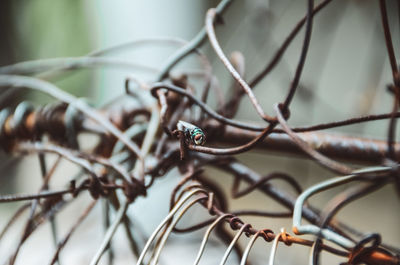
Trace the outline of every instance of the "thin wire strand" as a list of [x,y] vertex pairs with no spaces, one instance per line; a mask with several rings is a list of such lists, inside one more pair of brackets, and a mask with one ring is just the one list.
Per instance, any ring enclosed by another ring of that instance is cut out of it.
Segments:
[[257,232],[257,233],[253,235],[251,239],[248,243],[246,247],[242,257],[241,260],[240,265],[246,265],[247,260],[251,249],[253,246],[255,242],[263,231],[261,230]]
[[274,265],[275,255],[276,257],[276,252],[279,241],[279,240],[282,236],[286,232],[284,228],[281,228],[281,233],[275,236],[270,253],[268,265]]
[[140,255],[136,265],[141,265],[143,262],[145,256],[151,244],[154,240],[157,235],[164,225],[169,222],[184,203],[193,196],[198,193],[204,193],[204,190],[200,189],[195,189],[189,193],[185,196],[179,201],[177,203],[175,206],[166,217],[153,232],[146,243],[146,244]]
[[81,215],[76,222],[71,228],[65,237],[60,242],[56,250],[50,263],[50,265],[52,265],[57,262],[58,258],[59,260],[59,255],[61,251],[65,246],[69,240],[72,235],[79,226],[89,214],[96,204],[97,200],[96,200],[92,202],[91,202],[89,206],[86,209]]
[[213,25],[215,17],[216,17],[217,13],[215,9],[211,9],[207,11],[206,19],[206,23],[205,21],[206,28],[210,43],[216,53],[227,69],[231,74],[236,81],[237,81],[248,96],[252,104],[261,118],[269,122],[275,121],[275,118],[272,117],[265,114],[257,99],[249,86],[242,78],[232,65],[222,50],[218,42]]
[[[203,27],[192,40],[188,43],[167,59],[166,63],[162,66],[160,71],[155,80],[158,82],[162,81],[168,74],[171,69],[184,58],[190,54],[198,48],[205,40],[207,36],[205,28]],[[221,15],[226,11],[232,2],[232,0],[221,0],[216,8],[216,12]]]
[[[119,68],[124,69],[131,71],[135,71],[142,70],[147,71],[153,73],[158,71],[158,69],[148,66],[131,62],[131,61],[122,59],[105,57],[71,57],[59,58],[43,59],[31,61],[27,61],[7,66],[0,67],[0,74],[11,75],[27,75],[40,73],[49,71],[56,69],[57,71],[66,70],[72,70],[90,67],[102,67],[107,66],[113,69]],[[47,73],[45,77],[49,78],[50,77]],[[52,76],[54,74],[52,71]]]
[[[155,91],[162,89],[166,89],[174,92],[184,96],[188,98],[197,105],[205,112],[210,116],[215,119],[225,124],[230,125],[234,127],[240,128],[252,131],[263,131],[265,127],[244,123],[227,118],[223,116],[216,112],[212,109],[206,104],[198,99],[193,95],[189,92],[179,87],[175,86],[171,84],[161,83],[154,83],[150,89],[155,97],[156,96]],[[380,120],[387,119],[391,118],[392,113],[386,113],[384,114],[374,114],[353,118],[347,119],[342,121],[338,121],[313,125],[309,126],[291,128],[295,132],[303,132],[323,130],[344,126],[354,125],[360,123]],[[280,129],[274,129],[273,133],[284,133],[284,131]],[[396,112],[394,115],[396,119],[400,117],[400,112]]]
[[311,196],[315,194],[323,191],[358,179],[361,177],[369,175],[387,174],[393,169],[390,167],[372,167],[356,171],[350,175],[333,178],[322,182],[315,185],[311,187],[306,190],[297,198],[293,212],[293,229],[294,233],[299,235],[304,234],[311,234],[320,236],[345,248],[350,249],[354,247],[354,243],[350,240],[336,233],[329,229],[321,228],[317,226],[312,224],[306,225],[301,225],[302,207],[306,199]]
[[8,230],[12,225],[23,213],[25,211],[30,207],[30,203],[26,203],[19,208],[18,209],[14,214],[9,220],[2,230],[0,234],[0,241],[1,241],[3,237],[6,233]]
[[250,227],[252,226],[249,224],[244,224],[236,234],[234,238],[225,252],[223,257],[219,265],[224,265],[226,262],[234,246],[237,242],[244,231]]
[[173,229],[186,212],[194,205],[207,198],[208,197],[201,197],[196,199],[195,199],[189,203],[182,209],[168,226],[165,233],[162,238],[158,247],[155,254],[152,264],[155,265],[157,264],[160,256],[161,252],[165,245],[167,240]]
[[388,20],[387,10],[386,5],[386,0],[380,0],[379,4],[381,15],[381,19],[385,37],[385,41],[390,64],[391,65],[394,87],[394,95],[392,112],[392,116],[389,123],[388,136],[387,140],[388,146],[388,154],[389,158],[396,161],[397,159],[395,153],[394,146],[396,130],[396,120],[394,117],[394,115],[398,110],[400,103],[400,76],[392,40],[390,28]]
[[67,160],[79,166],[85,170],[95,179],[98,179],[98,176],[94,168],[86,159],[80,158],[75,155],[69,149],[49,144],[45,145],[40,142],[31,143],[29,142],[18,143],[15,147],[15,151],[24,152],[48,152],[57,154],[61,156]]
[[70,94],[66,92],[61,90],[52,84],[35,78],[21,76],[11,75],[0,75],[0,86],[25,87],[38,90],[50,95],[60,100],[69,104],[73,104],[75,103],[74,107],[81,111],[100,124],[118,139],[126,145],[139,159],[143,161],[143,158],[137,145],[128,138],[117,128],[109,121],[100,116],[97,112],[81,101],[77,101],[75,97]]
[[354,170],[350,168],[327,157],[316,151],[311,147],[291,130],[285,120],[281,112],[280,108],[277,103],[274,107],[279,122],[283,129],[303,151],[307,153],[319,163],[325,167],[337,173],[346,175],[351,173]]
[[307,55],[311,39],[312,28],[313,20],[313,14],[312,14],[314,6],[314,0],[308,0],[308,4],[306,22],[306,26],[305,35],[301,52],[299,61],[296,68],[295,75],[292,81],[290,86],[289,91],[282,105],[282,110],[285,111],[289,109],[289,106],[293,98],[298,86]]
[[90,52],[85,56],[96,57],[102,55],[107,55],[111,53],[124,51],[122,50],[133,48],[134,46],[138,46],[142,45],[146,47],[147,47],[148,44],[168,44],[179,45],[179,46],[187,44],[187,41],[183,39],[174,37],[169,37],[165,36],[167,37],[152,37],[137,39],[125,42],[104,48]]
[[194,145],[190,145],[187,147],[191,150],[204,153],[216,155],[230,155],[242,153],[247,151],[253,148],[258,144],[264,140],[273,130],[274,126],[275,128],[276,123],[272,123],[268,125],[268,126],[264,131],[247,143],[242,145],[230,148],[213,148],[202,146]]
[[393,45],[388,18],[387,14],[386,1],[384,0],[379,0],[379,4],[381,15],[382,25],[384,30],[385,40],[386,45],[389,58],[389,61],[391,66],[394,83],[396,86],[400,85],[399,82],[399,78],[400,78],[398,69],[397,62],[394,50]]
[[208,228],[203,237],[198,253],[194,262],[193,265],[198,265],[203,254],[210,235],[214,228],[222,221],[229,217],[233,217],[232,216],[231,214],[224,214],[220,216],[219,216]]
[[[301,19],[296,25],[295,27],[286,38],[284,42],[281,44],[279,48],[275,53],[273,57],[265,68],[250,81],[249,85],[254,88],[258,83],[274,69],[276,65],[280,60],[292,41],[296,37],[300,30],[306,22],[308,17],[308,15],[307,15]],[[312,13],[312,16],[316,15],[319,11],[323,9],[326,5],[330,3],[332,0],[324,0],[324,1],[318,4],[315,8]]]
[[258,131],[266,129],[261,127],[243,123],[233,120],[227,118],[221,115],[216,112],[203,102],[198,99],[193,95],[189,92],[177,86],[171,85],[173,84],[159,83],[155,83],[150,89],[154,97],[158,96],[154,93],[160,89],[166,89],[180,94],[187,97],[188,98],[192,101],[196,103],[200,108],[210,116],[219,121],[226,124],[236,127],[249,130]]
[[124,217],[129,206],[129,202],[123,202],[118,210],[118,211],[113,222],[107,231],[101,244],[96,253],[92,259],[90,263],[90,265],[97,265],[101,258],[101,257],[115,233],[123,217]]
[[[48,175],[46,162],[45,155],[43,154],[38,154],[39,163],[43,181],[44,181],[43,188],[45,190],[47,190],[49,185],[49,179],[52,174],[53,176],[53,172],[52,173]],[[49,217],[50,221],[52,237],[54,246],[57,246],[58,238],[57,225],[56,221],[54,217]],[[58,156],[56,162],[57,163],[54,163],[53,167],[50,171],[55,171],[61,160],[61,156]],[[56,260],[59,265],[61,265],[60,259],[59,260],[58,256]]]

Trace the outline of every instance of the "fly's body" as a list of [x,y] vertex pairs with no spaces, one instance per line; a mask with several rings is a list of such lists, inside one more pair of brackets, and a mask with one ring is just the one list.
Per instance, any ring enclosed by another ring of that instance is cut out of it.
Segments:
[[180,130],[184,132],[186,139],[190,142],[195,145],[204,145],[206,138],[204,132],[198,127],[194,125],[187,122],[183,121],[180,120],[177,125],[178,130]]

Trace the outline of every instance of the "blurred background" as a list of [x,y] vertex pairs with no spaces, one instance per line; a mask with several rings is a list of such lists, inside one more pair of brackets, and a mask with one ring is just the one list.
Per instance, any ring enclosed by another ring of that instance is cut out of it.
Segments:
[[[217,5],[219,1],[188,1],[180,0],[60,1],[44,0],[18,1],[2,0],[0,4],[0,66],[28,60],[83,56],[96,50],[139,39],[151,40],[135,47],[117,52],[112,56],[139,64],[137,70],[105,68],[80,70],[51,82],[77,96],[87,98],[88,102],[99,107],[124,94],[124,80],[131,73],[144,80],[151,82],[168,57],[181,46],[180,40],[191,40],[204,24],[206,10]],[[333,1],[315,16],[311,43],[298,92],[291,106],[292,112],[289,124],[293,126],[308,125],[366,115],[391,112],[392,97],[385,87],[392,80],[380,18],[378,0],[351,1]],[[294,26],[306,13],[306,1],[276,0],[236,0],[224,15],[224,24],[217,27],[217,35],[226,55],[238,50],[244,55],[246,63],[245,79],[250,80],[266,65]],[[364,232],[379,232],[386,243],[400,247],[400,204],[393,187],[388,186],[350,205],[339,213],[338,218]],[[304,188],[334,175],[302,157],[256,150],[238,156],[239,159],[257,172],[283,171],[296,176]],[[158,181],[146,198],[140,198],[130,209],[138,231],[145,239],[167,213],[169,194],[180,178],[176,170]],[[272,106],[285,96],[297,64],[304,35],[302,30],[291,45],[274,71],[257,86],[255,93],[265,111],[272,114]],[[33,193],[40,185],[40,172],[36,156],[19,159],[1,153],[0,194]],[[94,211],[85,222],[78,236],[74,237],[62,256],[65,264],[88,264],[104,233],[100,218]],[[186,264],[193,261],[204,231],[172,237],[159,264]],[[24,245],[16,264],[41,264],[48,261],[53,252],[49,225],[44,227]],[[388,121],[377,121],[328,130],[332,132],[386,140]],[[282,245],[278,250],[276,264],[307,263],[309,248],[298,246],[287,247]],[[231,209],[267,208],[279,210],[280,206],[256,192],[246,197],[230,202]],[[202,48],[210,60],[220,86],[226,91],[233,80],[207,42]],[[22,221],[0,242],[0,261],[5,261],[15,247],[21,231]],[[390,23],[395,50],[399,56],[399,11],[396,1],[387,1]],[[23,98],[42,104],[51,100],[41,94],[24,91],[0,102],[0,108],[17,104]],[[277,232],[283,226],[291,233],[291,219],[252,218],[251,223],[256,227],[268,227]],[[66,209],[58,217],[61,236],[70,227],[70,223],[85,206],[77,205]],[[246,97],[241,104],[237,119],[262,124]],[[130,255],[121,229],[116,240],[117,264],[124,264],[124,255]],[[226,247],[214,238],[215,247],[207,249],[208,264],[219,262]],[[317,207],[323,207],[334,195],[349,186],[345,186],[322,193],[309,201]],[[192,56],[174,68],[172,74],[187,70],[201,70],[201,64]],[[0,224],[2,228],[20,203],[0,204]],[[270,245],[258,241],[253,257],[268,257]],[[233,181],[219,171],[208,169],[209,175],[222,184]],[[207,216],[200,208],[182,222],[187,225]],[[323,253],[324,264],[337,264],[343,260]],[[67,171],[70,175],[78,169],[65,162],[66,171],[58,172],[57,178],[62,179]],[[216,107],[215,98],[210,97],[210,106]],[[196,85],[200,81],[194,76],[189,79]],[[81,198],[82,203],[90,198]],[[166,41],[170,37],[177,41]],[[229,262],[237,263],[232,257]]]

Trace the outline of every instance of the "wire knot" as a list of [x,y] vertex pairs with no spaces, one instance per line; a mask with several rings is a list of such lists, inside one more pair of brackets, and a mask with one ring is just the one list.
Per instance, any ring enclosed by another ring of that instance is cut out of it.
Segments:
[[141,181],[136,181],[131,183],[125,182],[124,181],[123,190],[124,194],[126,197],[129,203],[133,202],[138,196],[143,195],[141,196],[146,196],[147,194],[146,188],[143,182]]
[[273,241],[275,237],[274,232],[270,229],[264,229],[261,231],[261,235],[265,241],[269,242]]
[[230,226],[233,230],[237,230],[238,228],[238,224],[242,224],[243,226],[244,222],[238,217],[235,216],[229,219],[229,221]]
[[88,189],[90,194],[94,199],[98,199],[101,196],[105,196],[108,194],[107,190],[104,189],[98,178],[92,178],[88,179]]
[[[375,233],[368,235],[358,242],[352,250],[349,256],[349,260],[348,260],[347,264],[353,264],[351,265],[359,264],[363,263],[364,258],[369,255],[378,248],[381,243],[381,237],[378,233]],[[371,244],[372,245],[368,246],[367,245],[367,244]]]
[[283,103],[279,103],[278,106],[279,109],[281,113],[285,120],[288,120],[290,117],[291,112],[290,111],[288,107],[285,107]]

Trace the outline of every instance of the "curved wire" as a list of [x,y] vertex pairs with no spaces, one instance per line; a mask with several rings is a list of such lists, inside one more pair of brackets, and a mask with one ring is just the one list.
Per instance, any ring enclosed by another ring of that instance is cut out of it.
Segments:
[[319,245],[322,240],[319,238],[317,238],[314,242],[310,249],[309,260],[309,265],[317,265],[318,263],[318,256],[316,254],[319,247]]
[[78,227],[84,220],[89,214],[96,204],[97,202],[97,200],[95,200],[89,205],[77,220],[75,224],[72,226],[67,234],[59,243],[56,250],[50,263],[50,265],[52,265],[58,261],[59,254],[66,244],[72,235]]
[[85,56],[81,57],[74,57],[58,58],[44,59],[29,61],[22,62],[11,65],[0,67],[0,74],[26,75],[39,73],[44,72],[55,69],[60,70],[68,70],[85,67],[90,67],[109,66],[114,68],[118,67],[123,68],[129,70],[144,70],[152,72],[157,72],[157,69],[152,67],[134,63],[128,60],[114,58],[104,57],[88,57]]
[[174,92],[184,96],[188,98],[192,101],[196,103],[200,108],[210,116],[219,121],[223,123],[228,124],[232,126],[244,129],[255,131],[262,131],[266,127],[254,126],[256,125],[247,124],[230,119],[227,118],[219,114],[212,109],[206,104],[198,99],[191,93],[177,86],[171,84],[163,83],[154,83],[150,89],[153,96],[157,98],[156,92],[160,89],[166,89]]
[[25,203],[17,209],[17,210],[14,214],[9,220],[1,231],[0,234],[0,241],[1,241],[3,237],[6,233],[8,230],[22,214],[22,213],[30,207],[30,203]]
[[154,240],[157,235],[164,225],[169,222],[184,203],[190,198],[196,194],[201,192],[203,193],[207,193],[202,189],[195,189],[189,193],[180,200],[179,200],[175,206],[166,217],[153,232],[146,243],[146,244],[136,264],[137,265],[141,265],[147,252],[150,247],[151,244]]
[[296,68],[295,75],[291,83],[289,90],[285,99],[282,105],[282,109],[285,111],[288,110],[290,104],[293,98],[298,86],[307,55],[311,39],[312,28],[313,22],[313,18],[314,0],[308,0],[307,10],[306,25],[305,35],[299,61]]
[[268,125],[268,127],[264,129],[264,131],[247,143],[242,145],[230,148],[213,148],[202,146],[194,145],[190,145],[187,147],[191,150],[199,152],[211,154],[216,155],[230,155],[242,153],[249,150],[253,148],[259,143],[263,141],[270,133],[272,133],[274,127],[275,127],[276,123],[272,123]]
[[255,234],[253,235],[251,239],[248,243],[246,247],[241,260],[240,265],[246,265],[247,259],[251,249],[254,244],[256,240],[260,235],[260,234],[264,231],[260,230]]
[[[249,85],[254,88],[260,81],[274,69],[275,65],[279,62],[289,45],[292,41],[297,35],[300,30],[306,22],[307,18],[308,18],[308,14],[300,20],[295,27],[291,32],[286,38],[284,42],[281,44],[279,48],[276,52],[271,60],[265,68],[250,81]],[[312,17],[316,14],[329,3],[333,0],[324,0],[324,1],[320,3],[316,6],[312,12]]]
[[313,186],[304,191],[297,199],[295,203],[293,214],[293,230],[295,234],[311,234],[315,235],[320,236],[325,239],[335,243],[347,249],[354,247],[354,242],[345,237],[334,232],[329,229],[320,227],[312,224],[306,225],[301,224],[302,211],[302,207],[306,199],[314,194],[355,180],[360,179],[360,177],[374,176],[387,173],[393,169],[390,167],[371,167],[356,171],[350,175],[333,178],[326,181],[324,181]]
[[278,120],[283,129],[293,140],[302,150],[308,154],[313,158],[319,163],[325,167],[338,173],[346,175],[351,173],[354,170],[350,168],[327,157],[315,150],[311,147],[304,141],[295,133],[291,130],[281,112],[279,104],[275,104],[274,109],[277,114]]
[[214,28],[213,26],[215,17],[216,17],[217,13],[215,9],[211,8],[207,12],[205,24],[210,43],[216,53],[227,69],[231,74],[236,81],[237,81],[248,96],[252,104],[261,118],[270,123],[275,121],[275,118],[266,114],[263,110],[249,85],[244,81],[240,75],[232,65],[229,60],[225,55],[217,40]]
[[[203,43],[207,36],[205,28],[203,27],[192,40],[180,49],[177,52],[167,59],[167,62],[162,66],[161,70],[156,79],[157,82],[162,81],[167,75],[170,70],[179,62],[188,55],[194,51]],[[216,12],[220,15],[225,12],[232,2],[232,0],[221,0],[219,4],[218,4],[216,8]]]
[[[244,123],[230,119],[221,115],[213,110],[206,104],[202,101],[198,99],[191,93],[177,86],[171,84],[161,83],[154,83],[150,89],[152,92],[153,96],[157,97],[156,90],[161,89],[166,89],[174,92],[184,96],[188,98],[197,105],[205,112],[210,116],[215,119],[222,123],[230,125],[234,127],[240,128],[252,131],[263,131],[265,127],[249,124]],[[379,120],[388,119],[392,117],[392,113],[385,113],[383,114],[373,114],[339,121],[324,123],[302,127],[295,127],[291,129],[295,132],[306,132],[311,131],[324,130],[342,126],[347,126],[364,122],[375,121]],[[284,131],[280,129],[274,129],[273,133],[284,133]],[[400,117],[400,112],[396,112],[394,115],[396,119]]]
[[278,234],[274,239],[271,250],[270,254],[269,259],[268,265],[274,265],[274,262],[277,248],[279,241],[279,240],[282,236],[286,232],[284,228],[281,228],[281,233]]
[[115,217],[114,221],[107,231],[107,232],[101,244],[96,253],[92,259],[90,263],[90,265],[97,265],[100,260],[101,257],[104,252],[109,244],[110,241],[117,229],[129,206],[129,202],[124,202],[120,207]]
[[195,204],[203,200],[208,197],[201,197],[192,201],[186,206],[178,213],[176,218],[169,224],[163,237],[156,251],[156,253],[153,260],[153,264],[156,265],[158,262],[159,257],[164,246],[170,234],[176,225],[186,212]]
[[145,38],[137,39],[118,44],[97,50],[91,52],[87,54],[86,55],[86,56],[97,57],[97,56],[111,53],[120,51],[127,48],[132,48],[132,46],[139,45],[144,45],[162,42],[167,43],[169,43],[177,45],[184,45],[188,42],[186,40],[175,37],[147,37],[149,38]]
[[224,214],[217,218],[208,228],[202,240],[198,253],[194,262],[193,265],[197,265],[199,262],[204,251],[209,237],[212,231],[220,222],[229,217],[230,217],[234,216],[230,214]]
[[79,157],[73,154],[73,150],[59,146],[52,145],[48,144],[43,144],[40,142],[33,142],[35,143],[27,142],[22,142],[17,144],[14,148],[15,151],[24,152],[46,152],[58,154],[67,160],[79,166],[89,173],[90,176],[95,179],[98,179],[98,175],[95,171],[92,165],[85,159]]
[[122,142],[143,162],[143,158],[139,149],[137,145],[127,137],[117,128],[108,120],[99,115],[97,111],[94,110],[82,101],[78,101],[75,97],[68,93],[59,89],[59,88],[52,84],[48,82],[41,80],[35,78],[22,76],[12,75],[0,75],[0,86],[25,87],[41,91],[69,104],[75,103],[74,107],[84,113],[89,117],[96,121],[106,129],[113,135]]
[[231,242],[229,246],[225,252],[223,257],[219,265],[224,265],[226,262],[228,257],[234,246],[239,239],[242,234],[247,228],[251,227],[251,225],[249,224],[244,224],[236,234],[234,238]]

